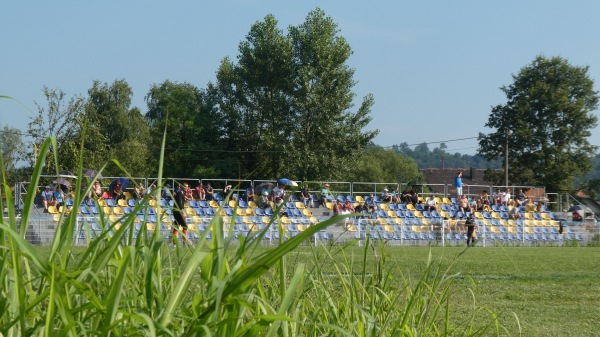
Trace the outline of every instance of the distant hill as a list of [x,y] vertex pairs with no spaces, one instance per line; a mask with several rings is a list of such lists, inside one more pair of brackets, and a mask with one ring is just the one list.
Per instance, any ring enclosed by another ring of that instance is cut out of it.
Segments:
[[392,147],[396,152],[412,158],[417,162],[419,169],[428,169],[430,168],[445,169],[472,167],[480,169],[498,169],[502,167],[502,163],[501,159],[489,161],[478,155],[473,155],[461,154],[457,152],[453,154],[446,151],[447,146],[442,142],[439,147],[430,150],[427,143],[423,143],[411,149],[406,142],[399,144]]

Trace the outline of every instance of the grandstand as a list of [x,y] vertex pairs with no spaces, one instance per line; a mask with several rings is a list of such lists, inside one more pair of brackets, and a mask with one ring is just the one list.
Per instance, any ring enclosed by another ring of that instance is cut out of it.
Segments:
[[[377,210],[371,213],[354,214],[342,219],[329,228],[314,235],[310,243],[322,241],[344,243],[354,240],[363,245],[367,240],[384,241],[391,245],[464,245],[466,241],[465,219],[469,214],[460,211],[456,200],[448,195],[435,197],[439,210],[429,212],[420,204],[384,203],[376,196]],[[184,211],[187,216],[190,239],[195,240],[210,227],[211,221],[216,217],[220,220],[225,232],[235,237],[252,235],[266,229],[264,244],[277,244],[280,238],[287,239],[295,236],[316,223],[331,217],[333,204],[331,199],[322,207],[305,207],[293,192],[289,199],[279,209],[272,204],[264,209],[257,207],[256,203],[218,198],[210,201],[192,200],[186,203]],[[47,215],[38,208],[30,220],[26,239],[35,244],[49,244],[62,219],[76,209],[77,228],[74,238],[75,244],[85,244],[88,237],[93,238],[106,232],[117,230],[125,220],[134,224],[134,240],[143,227],[150,233],[157,231],[166,239],[170,238],[173,221],[172,201],[150,199],[137,200],[130,198],[116,202],[109,198],[86,201],[75,207],[73,200],[69,198],[63,207],[50,207]],[[520,218],[515,220],[508,215],[512,206],[494,205],[488,210],[473,213],[477,226],[477,246],[560,246],[576,244],[583,245],[589,243],[597,232],[597,222],[575,222],[562,212],[552,212],[545,205],[539,209],[532,207],[518,207]],[[348,193],[336,192],[336,199],[342,201],[349,199],[356,206],[369,201],[369,194],[391,184],[373,183],[370,191],[359,191],[352,184],[331,182],[331,186],[348,186]],[[312,197],[318,201],[316,192]],[[495,187],[487,186],[491,190]]]

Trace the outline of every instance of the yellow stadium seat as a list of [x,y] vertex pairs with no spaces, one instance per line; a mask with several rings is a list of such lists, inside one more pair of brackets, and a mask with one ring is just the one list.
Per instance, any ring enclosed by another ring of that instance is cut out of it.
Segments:
[[118,206],[123,207],[128,207],[127,201],[124,199],[119,199],[117,203]]

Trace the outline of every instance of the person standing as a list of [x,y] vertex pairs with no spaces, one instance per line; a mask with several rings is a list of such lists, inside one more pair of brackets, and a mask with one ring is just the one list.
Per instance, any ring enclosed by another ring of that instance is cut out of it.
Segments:
[[457,193],[457,197],[459,197],[464,194],[463,193],[462,176],[463,172],[461,171],[460,170],[455,178],[455,185]]
[[184,212],[185,196],[188,189],[189,191],[189,187],[188,183],[184,183],[180,188],[178,188],[175,194],[175,204],[173,208],[173,214],[175,222],[173,228],[173,242],[174,246],[177,244],[178,234],[181,229],[183,236],[183,242],[188,244],[187,233],[188,227],[185,219],[186,217]]
[[475,234],[475,229],[476,225],[472,213],[468,218],[465,223],[465,225],[467,228],[467,246],[475,245],[474,244],[474,240],[476,239]]

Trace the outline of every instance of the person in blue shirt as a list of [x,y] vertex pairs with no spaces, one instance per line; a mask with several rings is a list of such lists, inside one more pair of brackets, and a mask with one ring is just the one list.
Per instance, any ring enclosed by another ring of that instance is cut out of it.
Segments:
[[462,180],[462,176],[463,172],[461,171],[460,170],[455,178],[455,186],[457,191],[457,195],[459,198],[462,194],[463,196]]

